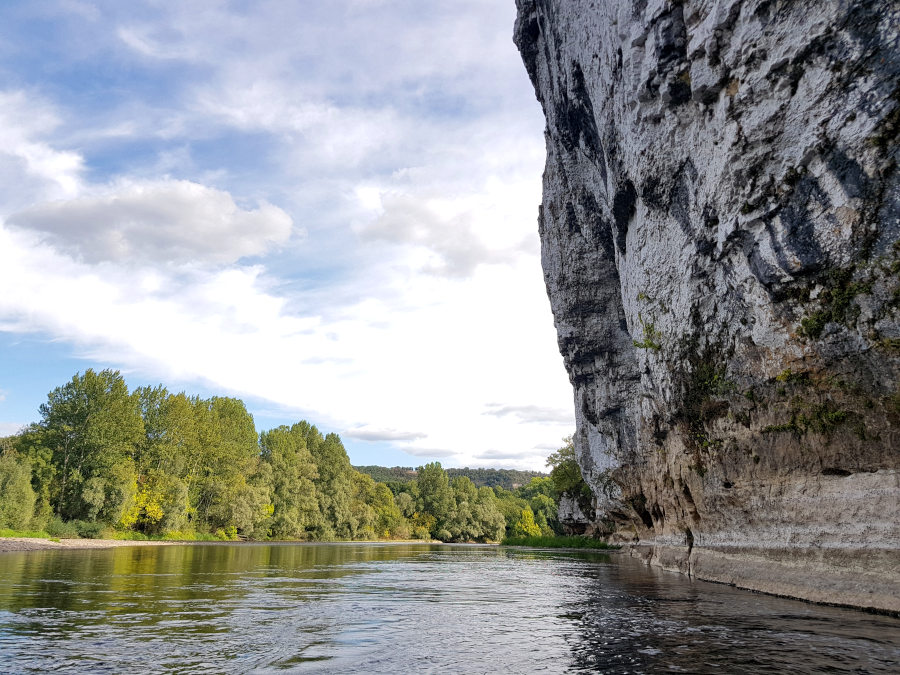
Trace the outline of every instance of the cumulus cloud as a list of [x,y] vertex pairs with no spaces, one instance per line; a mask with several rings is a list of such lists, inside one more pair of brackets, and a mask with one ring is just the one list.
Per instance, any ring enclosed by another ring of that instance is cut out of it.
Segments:
[[8,224],[49,235],[53,245],[88,262],[139,260],[147,262],[196,262],[229,263],[244,257],[260,255],[273,245],[287,241],[292,231],[292,220],[284,211],[266,202],[251,210],[240,208],[229,193],[185,180],[163,180],[119,185],[105,194],[43,204],[18,212],[7,219]]
[[[226,392],[337,430],[371,454],[389,450],[461,465],[493,452],[506,466],[543,466],[534,444],[557,443],[571,393],[558,351],[538,258],[536,218],[544,153],[540,109],[510,38],[515,5],[468,0],[452,3],[341,1],[301,4],[261,0],[250,10],[233,3],[102,4],[102,20],[70,18],[49,57],[32,49],[32,71],[21,78],[43,83],[49,59],[68,85],[50,82],[54,106],[32,95],[10,99],[0,133],[0,287],[16,289],[0,295],[0,330],[40,332],[86,359],[84,368],[102,363],[140,374],[146,380]],[[97,96],[72,95],[71,80],[101,67]],[[45,11],[45,21],[58,21],[57,13],[26,2],[27,12]],[[291,218],[305,229],[302,247],[291,233]],[[12,67],[2,52],[0,66]]]
[[493,403],[488,405],[484,414],[497,417],[512,417],[524,423],[567,425],[574,425],[574,413],[570,410],[532,405],[506,405]]
[[426,438],[427,434],[419,432],[400,431],[391,429],[382,429],[366,427],[359,427],[344,431],[344,436],[358,440],[371,441],[412,441]]

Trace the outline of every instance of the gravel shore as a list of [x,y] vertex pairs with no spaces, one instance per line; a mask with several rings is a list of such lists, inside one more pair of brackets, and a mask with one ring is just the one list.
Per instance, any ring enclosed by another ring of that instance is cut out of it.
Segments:
[[141,541],[94,539],[62,539],[58,541],[52,541],[47,539],[31,538],[9,537],[0,539],[0,553],[18,551],[62,549],[97,549],[127,546],[149,546],[172,545],[180,542],[166,541]]

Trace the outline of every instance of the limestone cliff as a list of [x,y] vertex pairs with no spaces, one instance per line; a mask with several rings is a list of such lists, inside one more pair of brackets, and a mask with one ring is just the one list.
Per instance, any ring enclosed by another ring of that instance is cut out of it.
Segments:
[[575,393],[578,461],[597,498],[597,512],[606,531],[656,563],[704,578],[814,600],[900,612],[900,197],[898,135],[900,122],[900,6],[893,0],[797,2],[784,0],[519,0],[515,39],[546,116],[547,160],[539,219],[543,266],[561,348]]

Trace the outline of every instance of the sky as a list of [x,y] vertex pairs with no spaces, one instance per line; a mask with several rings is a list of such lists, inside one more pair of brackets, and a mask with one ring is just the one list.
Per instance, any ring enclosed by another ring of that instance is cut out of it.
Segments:
[[48,392],[88,368],[120,370],[130,387],[163,383],[170,391],[243,398],[260,430],[305,419],[341,435],[353,464],[479,466],[537,469],[574,429],[571,389],[563,367],[541,271],[537,219],[544,155],[542,114],[511,38],[515,12],[513,0],[371,0],[145,1],[5,0],[0,7],[0,416],[0,435],[37,420]]

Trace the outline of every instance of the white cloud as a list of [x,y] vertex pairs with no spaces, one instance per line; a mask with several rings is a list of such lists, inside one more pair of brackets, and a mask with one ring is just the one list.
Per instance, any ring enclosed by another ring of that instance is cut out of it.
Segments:
[[35,199],[64,198],[76,195],[82,186],[83,159],[79,154],[71,151],[55,149],[41,139],[50,134],[59,126],[60,121],[53,107],[37,96],[30,95],[23,91],[0,91],[0,204],[0,208],[20,207]]
[[7,224],[52,235],[51,244],[88,262],[139,260],[146,262],[198,262],[229,263],[244,257],[262,254],[274,244],[285,242],[291,236],[292,220],[283,210],[266,203],[253,210],[240,209],[229,193],[187,181],[163,180],[159,181],[116,185],[104,194],[42,204],[17,213],[8,218]]
[[574,414],[571,409],[551,408],[534,405],[506,405],[493,403],[489,404],[484,414],[499,417],[512,417],[524,423],[537,424],[552,424],[574,426]]
[[154,374],[162,381],[201,381],[211,388],[275,402],[282,408],[307,411],[315,421],[342,429],[413,430],[428,437],[398,439],[403,449],[413,455],[452,457],[454,464],[472,463],[479,453],[488,449],[520,453],[519,465],[541,465],[541,461],[526,457],[535,443],[553,441],[566,433],[558,425],[510,424],[505,418],[482,414],[490,402],[524,400],[549,409],[571,397],[559,357],[536,359],[535,354],[555,354],[555,337],[545,309],[533,303],[543,293],[540,271],[529,264],[482,268],[467,282],[424,276],[407,294],[404,305],[388,312],[386,303],[370,295],[332,315],[297,316],[285,311],[285,300],[272,292],[261,268],[233,268],[192,274],[111,264],[87,265],[41,246],[32,234],[0,228],[0,283],[19,291],[0,296],[0,312],[13,330],[46,332],[80,346],[83,356]]
[[405,448],[405,452],[413,456],[432,458],[451,458],[459,455],[455,451],[437,448],[418,448],[413,447],[409,448]]
[[516,251],[508,249],[491,250],[483,244],[473,230],[469,214],[443,217],[426,203],[407,195],[389,195],[382,198],[383,212],[372,225],[364,228],[361,233],[364,240],[379,240],[397,244],[422,246],[436,254],[437,260],[425,265],[424,271],[451,276],[468,276],[479,264],[510,262],[515,256]]
[[350,438],[367,441],[413,441],[426,438],[427,434],[420,432],[399,431],[392,429],[384,429],[365,427],[359,427],[343,431],[344,436]]
[[[514,5],[471,0],[443,4],[406,0],[298,4],[262,0],[250,10],[229,3],[152,3],[133,18],[128,4],[105,7],[106,23],[79,24],[84,61],[113,53],[135,73],[135,92],[96,116],[54,107],[31,95],[14,98],[0,133],[0,228],[0,284],[16,292],[0,294],[0,325],[6,330],[43,332],[76,346],[80,354],[161,381],[200,382],[212,390],[269,401],[280,411],[295,411],[357,439],[382,440],[415,456],[447,458],[447,464],[495,464],[523,468],[543,468],[542,447],[559,448],[572,396],[558,351],[539,264],[536,221],[543,153],[540,112],[510,38]],[[291,220],[302,224],[308,236],[291,238]]]

